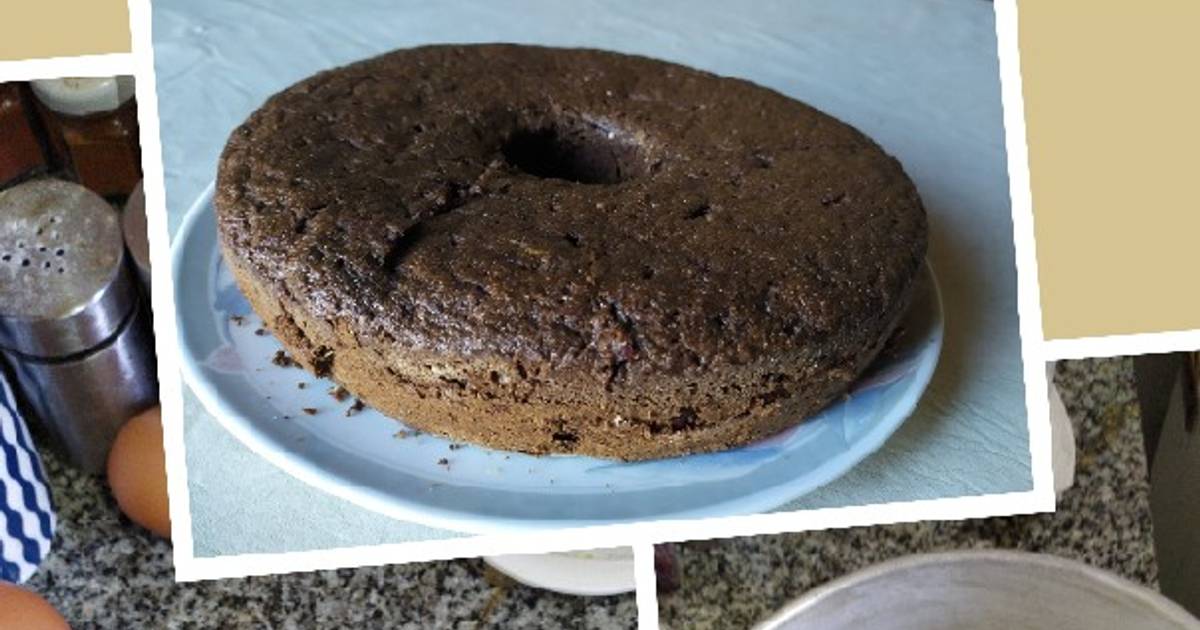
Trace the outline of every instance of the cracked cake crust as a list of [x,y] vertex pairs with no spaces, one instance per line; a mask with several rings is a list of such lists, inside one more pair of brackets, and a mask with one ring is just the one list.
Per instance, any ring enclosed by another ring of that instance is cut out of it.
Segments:
[[368,404],[417,428],[498,448],[536,453],[569,452],[625,459],[641,459],[728,448],[772,434],[816,412],[842,393],[876,355],[906,307],[926,249],[927,221],[917,192],[899,164],[860,132],[804,104],[758,86],[655,60],[600,51],[508,45],[463,45],[401,50],[313,76],[275,95],[232,134],[221,158],[215,199],[222,253],[253,307],[298,362],[319,375],[330,377]]

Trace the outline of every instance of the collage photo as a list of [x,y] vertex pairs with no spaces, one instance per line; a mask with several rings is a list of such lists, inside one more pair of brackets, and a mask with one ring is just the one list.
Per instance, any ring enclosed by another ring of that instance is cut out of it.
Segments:
[[395,628],[1200,630],[1200,303],[1187,288],[1191,230],[1187,138],[1200,138],[1200,94],[1184,79],[1198,8],[1174,0],[1139,9],[1002,0],[687,2],[320,0],[59,0],[20,4],[0,25],[0,630],[108,628]]

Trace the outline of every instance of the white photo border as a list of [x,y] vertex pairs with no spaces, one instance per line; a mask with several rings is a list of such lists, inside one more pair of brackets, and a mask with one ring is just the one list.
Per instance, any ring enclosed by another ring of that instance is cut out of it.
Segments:
[[13,61],[0,61],[0,79],[6,82],[69,77],[102,77],[122,75],[133,75],[135,66],[134,55],[130,53],[111,53],[107,54],[88,55],[72,57],[59,57]]

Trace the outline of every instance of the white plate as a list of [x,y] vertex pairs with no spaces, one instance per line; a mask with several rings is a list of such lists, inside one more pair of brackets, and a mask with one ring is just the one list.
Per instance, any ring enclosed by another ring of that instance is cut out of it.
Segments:
[[527,585],[570,595],[595,596],[617,595],[634,591],[636,587],[633,552],[628,547],[595,551],[497,556],[483,558],[488,564],[517,581]]
[[270,360],[281,347],[272,336],[254,334],[261,324],[238,289],[219,255],[211,185],[190,210],[173,245],[173,279],[185,377],[211,414],[251,449],[297,478],[364,507],[401,519],[463,532],[480,533],[755,513],[771,510],[834,479],[881,446],[912,411],[933,374],[943,337],[941,302],[932,273],[927,268],[893,351],[878,360],[847,397],[810,420],[765,440],[726,452],[630,463],[575,456],[533,456],[460,444],[424,433],[398,439],[404,426],[370,409],[348,418],[344,412],[351,402],[336,403],[326,392],[334,384],[297,369],[276,367]]

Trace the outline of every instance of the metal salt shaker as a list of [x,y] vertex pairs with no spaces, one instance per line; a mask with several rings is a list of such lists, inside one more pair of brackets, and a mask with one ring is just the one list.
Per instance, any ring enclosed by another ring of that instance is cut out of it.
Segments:
[[0,353],[12,368],[21,395],[33,417],[29,419],[46,431],[76,466],[91,473],[104,470],[109,449],[118,429],[127,419],[158,402],[153,339],[148,308],[142,304],[135,277],[126,261],[119,213],[99,196],[76,184],[55,180],[38,180],[0,192]]
[[151,268],[145,209],[145,199],[142,181],[139,181],[125,204],[122,214],[122,225],[126,246],[130,257],[145,291],[149,294],[151,283]]

